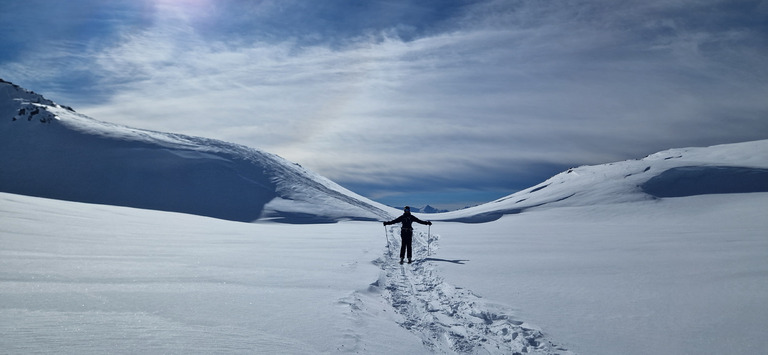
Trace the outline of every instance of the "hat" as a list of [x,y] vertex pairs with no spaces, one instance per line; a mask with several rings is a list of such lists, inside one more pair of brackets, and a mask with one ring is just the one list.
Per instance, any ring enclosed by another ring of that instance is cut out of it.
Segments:
[[410,207],[409,206],[405,206],[404,209],[406,211],[410,211]]

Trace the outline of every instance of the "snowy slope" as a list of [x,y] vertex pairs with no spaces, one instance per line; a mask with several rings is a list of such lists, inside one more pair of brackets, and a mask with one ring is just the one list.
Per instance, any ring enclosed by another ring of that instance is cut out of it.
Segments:
[[763,354],[768,347],[765,331],[768,327],[768,251],[768,221],[765,217],[768,193],[713,194],[609,204],[536,209],[483,224],[435,223],[431,230],[440,234],[439,259],[464,260],[462,264],[440,262],[442,277],[490,300],[511,305],[517,310],[516,316],[540,327],[551,338],[576,353],[593,355],[632,354]]
[[[397,211],[368,200],[280,158],[258,150],[214,140],[134,129],[93,120],[4,81],[0,86],[0,192],[0,214],[0,349],[10,353],[448,353],[631,354],[764,353],[768,343],[763,334],[768,327],[768,243],[764,213],[768,200],[768,141],[670,150],[636,160],[570,169],[526,190],[474,208],[425,216],[440,223],[415,230],[415,264],[398,265],[399,230],[364,221],[386,219]],[[262,218],[310,225],[232,223]],[[29,195],[98,203],[79,203],[24,196]],[[359,221],[320,225],[315,223],[349,219]]]
[[632,160],[600,165],[572,168],[532,187],[483,205],[429,217],[438,220],[472,222],[484,222],[497,219],[506,214],[514,214],[533,209],[631,202],[666,197],[677,197],[710,194],[768,192],[768,140],[696,148],[673,149],[653,154],[639,160]]
[[706,195],[588,206],[536,209],[483,224],[437,222],[428,230],[419,224],[414,238],[415,264],[398,265],[398,228],[383,230],[380,223],[363,222],[305,225],[235,222],[178,213],[79,203],[0,193],[0,335],[0,347],[5,353],[150,354],[270,353],[291,354],[452,354],[457,353],[496,354],[762,354],[768,347],[768,308],[764,307],[768,294],[768,221],[765,217],[768,193]]
[[243,146],[210,139],[136,129],[94,120],[3,80],[0,89],[0,191],[66,200],[189,213],[237,221],[267,219],[293,223],[321,223],[347,219],[360,220],[377,220],[389,218],[394,210],[351,192],[325,178],[272,154]]
[[[272,154],[248,147],[210,139],[136,129],[94,120],[15,85],[0,80],[0,119],[0,143],[0,191],[66,200],[181,212],[238,221],[272,220],[293,223],[320,223],[344,220],[388,220],[399,211],[358,195],[321,176]],[[674,149],[654,154],[643,159],[569,169],[535,186],[489,203],[463,210],[424,216],[434,220],[470,222],[485,222],[532,209],[647,200],[651,198],[707,194],[768,191],[768,140],[701,148]]]
[[[9,353],[68,353],[89,354],[112,353],[269,353],[292,354],[347,353],[447,353],[538,354],[569,353],[551,342],[540,330],[516,318],[510,307],[491,303],[441,278],[434,259],[422,259],[411,265],[399,265],[389,251],[397,248],[396,227],[388,234],[388,249],[379,223],[355,222],[314,225],[297,225],[266,223],[240,223],[184,214],[111,206],[79,203],[0,193],[0,328],[0,348]],[[417,256],[424,250],[427,234],[420,231],[416,234]],[[438,235],[432,234],[432,256],[437,252]]]

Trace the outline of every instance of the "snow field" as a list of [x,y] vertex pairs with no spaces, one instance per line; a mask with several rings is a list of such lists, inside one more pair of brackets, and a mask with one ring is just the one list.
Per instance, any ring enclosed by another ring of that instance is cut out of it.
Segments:
[[[319,175],[267,152],[210,139],[136,129],[93,120],[5,81],[0,86],[0,115],[10,119],[0,122],[0,189],[0,202],[0,349],[9,353],[400,353],[533,353],[634,354],[766,353],[768,321],[768,244],[765,208],[768,204],[768,140],[708,147],[671,149],[634,160],[569,169],[537,185],[481,206],[430,216],[433,221],[465,221],[479,224],[436,222],[428,239],[419,229],[414,242],[416,263],[397,265],[398,229],[388,229],[386,243],[380,223],[350,222],[389,219],[396,210],[360,196]],[[28,197],[24,195],[189,213],[199,216]],[[283,225],[264,221],[313,224]]]
[[532,353],[629,354],[762,353],[768,346],[763,334],[768,327],[768,241],[764,214],[768,193],[707,195],[602,205],[532,210],[484,224],[436,223],[431,227],[430,256],[425,256],[425,228],[418,228],[414,242],[415,264],[398,265],[399,237],[397,227],[388,230],[389,250],[381,223],[355,222],[316,225],[248,224],[182,214],[51,200],[0,193],[0,344],[6,353],[242,353],[265,352],[297,354],[316,353]]
[[440,265],[443,277],[489,299],[512,306],[517,316],[538,326],[550,337],[574,352],[584,354],[762,354],[768,346],[764,333],[768,326],[768,238],[768,221],[765,217],[768,193],[749,194],[709,195],[587,207],[568,207],[538,211],[505,217],[490,225],[436,224],[432,228],[442,234],[440,256],[447,259],[467,259],[463,265],[444,263]]
[[2,318],[0,346],[10,353],[137,353],[240,353],[265,352],[288,353],[389,353],[393,352],[480,353],[548,352],[552,345],[539,331],[512,317],[503,306],[487,302],[468,290],[452,286],[441,277],[436,263],[451,262],[436,257],[439,235],[432,234],[428,259],[426,234],[417,230],[414,242],[415,264],[399,266],[396,252],[399,248],[398,226],[388,232],[389,250],[380,223],[352,222],[319,225],[247,224],[173,213],[77,203],[0,193],[0,210],[4,219],[0,231],[0,314]]
[[[254,353],[337,353],[358,331],[345,316],[350,310],[339,301],[375,280],[378,269],[370,262],[380,255],[383,241],[365,237],[370,224],[351,222],[339,225],[292,225],[239,223],[181,214],[49,200],[0,193],[0,334],[0,348],[9,353]],[[376,333],[385,336],[399,333],[400,327],[393,322],[389,327],[378,324]],[[408,346],[394,350],[414,349]]]
[[399,264],[400,227],[390,227],[387,231],[389,246],[385,255],[374,262],[382,268],[380,279],[372,285],[372,289],[382,293],[402,318],[397,321],[400,325],[418,335],[429,350],[439,353],[484,353],[499,354],[550,353],[554,350],[566,353],[566,349],[559,348],[545,339],[541,332],[510,316],[503,306],[488,303],[468,290],[448,284],[440,275],[436,263],[441,262],[463,263],[461,260],[447,260],[431,257],[437,252],[439,236],[421,231],[414,231],[413,245],[415,260],[413,264]]

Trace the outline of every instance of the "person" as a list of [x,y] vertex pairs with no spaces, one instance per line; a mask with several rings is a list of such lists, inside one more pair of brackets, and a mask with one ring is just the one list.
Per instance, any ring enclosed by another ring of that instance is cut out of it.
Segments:
[[404,258],[407,252],[408,261],[409,265],[412,261],[412,240],[413,230],[412,223],[415,222],[426,225],[432,225],[432,222],[428,221],[423,221],[411,214],[409,206],[405,206],[403,215],[391,221],[382,222],[385,226],[398,223],[402,223],[401,232],[400,264],[404,263]]

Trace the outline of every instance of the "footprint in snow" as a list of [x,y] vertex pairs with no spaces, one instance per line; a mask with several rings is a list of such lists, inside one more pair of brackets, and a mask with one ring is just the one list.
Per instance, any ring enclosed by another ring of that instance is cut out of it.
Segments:
[[[500,306],[485,301],[468,290],[450,285],[438,274],[434,259],[425,259],[417,260],[412,264],[399,265],[399,232],[396,226],[389,230],[388,249],[385,255],[374,261],[382,270],[381,276],[371,287],[379,291],[400,317],[399,324],[419,337],[426,348],[437,353],[468,353],[519,354],[531,353],[546,354],[573,354],[567,350],[554,344],[546,339],[541,331],[513,318]],[[414,255],[421,256],[436,253],[439,236],[415,231],[413,241]]]

